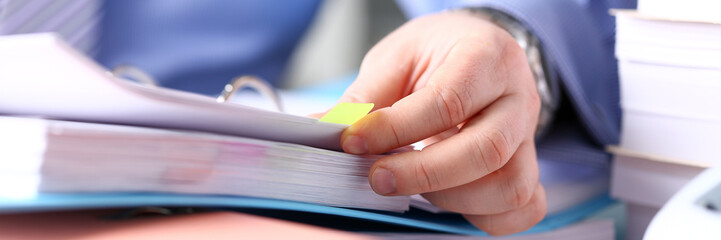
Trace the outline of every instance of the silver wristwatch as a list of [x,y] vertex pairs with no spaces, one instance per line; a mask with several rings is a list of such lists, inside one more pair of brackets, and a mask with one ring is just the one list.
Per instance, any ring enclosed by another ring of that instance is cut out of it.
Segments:
[[558,103],[554,98],[556,93],[554,88],[551,87],[550,79],[542,53],[541,47],[538,39],[519,22],[510,16],[502,12],[496,10],[485,8],[466,8],[470,13],[479,15],[505,30],[515,39],[520,46],[524,50],[536,83],[537,90],[541,100],[541,107],[536,134],[537,138],[547,131],[555,113]]

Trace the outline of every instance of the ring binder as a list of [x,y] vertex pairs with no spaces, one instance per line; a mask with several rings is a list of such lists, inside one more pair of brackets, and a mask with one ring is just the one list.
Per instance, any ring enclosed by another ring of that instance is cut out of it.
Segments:
[[217,102],[222,103],[226,102],[239,90],[247,87],[251,88],[267,98],[273,101],[276,107],[279,112],[284,112],[279,96],[274,88],[267,82],[258,77],[250,75],[243,75],[233,79],[226,85],[221,93],[216,99]]
[[[242,75],[233,79],[227,84],[226,84],[216,100],[218,103],[225,103],[239,90],[245,88],[251,88],[272,101],[279,112],[284,112],[279,95],[271,84],[258,77],[250,75]],[[157,81],[151,76],[139,68],[131,65],[124,64],[114,67],[110,73],[112,75],[119,78],[132,80],[144,85],[154,87],[158,87]]]

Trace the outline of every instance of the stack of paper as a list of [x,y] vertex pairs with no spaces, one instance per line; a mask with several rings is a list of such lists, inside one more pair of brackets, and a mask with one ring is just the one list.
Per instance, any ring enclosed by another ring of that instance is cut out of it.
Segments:
[[718,14],[719,9],[721,9],[721,1],[715,0],[686,0],[682,1],[674,0],[638,0],[638,11],[645,15],[655,16],[659,16],[676,19],[684,19],[699,20],[711,22],[721,23],[721,14]]
[[627,210],[626,219],[626,239],[641,239],[649,223],[664,204],[687,183],[707,167],[680,159],[676,159],[637,152],[612,146],[609,150],[614,156],[611,180],[611,196],[624,202]]
[[721,163],[721,148],[717,148],[721,140],[721,93],[721,27],[718,23],[718,1],[706,0],[682,1],[652,0],[641,0],[638,11],[617,11],[616,54],[618,58],[623,116],[620,146],[609,148],[615,154],[611,180],[611,195],[625,202],[627,209],[627,239],[640,239],[651,219],[672,195],[706,167]]
[[721,25],[701,20],[670,20],[655,16],[644,15],[638,12],[621,11],[617,14],[617,31],[616,54],[619,60],[621,91],[621,103],[623,110],[623,128],[621,136],[621,148],[668,157],[712,164],[718,163],[721,158],[721,148],[717,147],[721,139],[721,110],[718,106],[721,102],[721,32]]
[[0,139],[3,149],[0,153],[2,195],[20,197],[41,192],[162,192],[171,193],[237,195],[307,202],[326,205],[402,212],[408,209],[409,197],[385,197],[374,194],[367,181],[369,167],[380,156],[358,156],[300,145],[194,132],[172,131],[146,128],[11,117],[0,117]]

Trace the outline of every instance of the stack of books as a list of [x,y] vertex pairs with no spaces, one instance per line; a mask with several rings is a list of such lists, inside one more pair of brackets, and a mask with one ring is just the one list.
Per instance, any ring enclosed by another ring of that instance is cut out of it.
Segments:
[[721,15],[718,14],[718,11],[721,7],[721,2],[714,0],[687,0],[683,1],[671,0],[638,0],[638,11],[644,14],[652,16],[659,16],[671,19],[688,20],[699,20],[707,22],[713,22],[717,23],[721,22]]
[[639,0],[637,10],[613,10],[616,17],[616,55],[618,59],[622,108],[623,112],[620,145],[609,147],[609,151],[615,155],[612,168],[611,195],[626,203],[628,216],[626,239],[640,239],[652,218],[667,201],[688,182],[705,169],[721,162],[721,149],[717,147],[721,140],[721,93],[721,47],[721,15],[717,14],[721,2],[709,0],[679,1],[663,0]]
[[[619,61],[621,100],[623,112],[621,142],[621,148],[673,158],[708,164],[720,163],[721,149],[717,147],[721,139],[721,110],[718,106],[721,102],[721,72],[721,22],[712,22],[719,19],[706,17],[702,14],[699,19],[687,14],[658,15],[666,12],[656,9],[669,9],[672,1],[640,1],[638,11],[617,11],[616,55]],[[703,7],[684,2],[674,1],[680,4],[687,5],[694,9]],[[678,7],[677,12],[688,12]],[[712,5],[716,1],[705,1]]]
[[27,197],[42,193],[154,192],[186,194],[207,194],[266,198],[313,203],[332,206],[402,212],[408,210],[410,198],[406,197],[385,197],[375,194],[369,186],[367,178],[370,165],[381,156],[360,156],[294,144],[198,132],[158,129],[139,127],[0,116],[0,143],[7,148],[0,152],[0,163],[4,163],[0,176],[0,196],[5,194],[16,197]]

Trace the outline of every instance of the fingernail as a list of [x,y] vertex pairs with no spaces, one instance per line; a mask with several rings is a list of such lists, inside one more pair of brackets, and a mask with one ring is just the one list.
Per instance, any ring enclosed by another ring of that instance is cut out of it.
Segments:
[[343,149],[347,152],[353,154],[366,154],[368,151],[368,146],[366,142],[359,136],[355,135],[352,135],[347,137],[343,143]]
[[396,191],[396,183],[393,174],[389,170],[382,168],[378,168],[372,173],[371,180],[371,185],[374,191],[379,194],[383,195],[392,193]]

